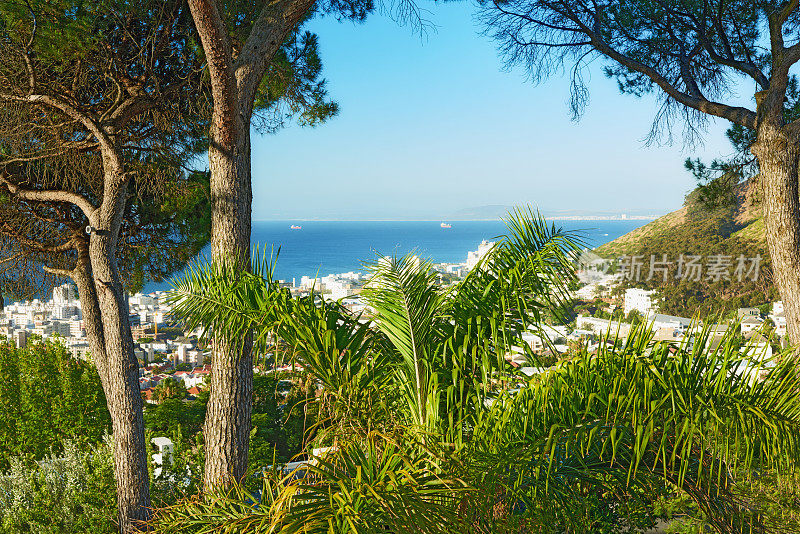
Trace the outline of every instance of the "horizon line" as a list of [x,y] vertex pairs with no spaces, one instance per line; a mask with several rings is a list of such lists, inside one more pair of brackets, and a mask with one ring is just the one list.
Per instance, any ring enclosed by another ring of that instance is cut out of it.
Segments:
[[[436,219],[416,219],[382,218],[345,219],[311,218],[281,218],[259,219],[252,219],[252,222],[352,222],[501,222],[504,220],[500,217],[493,218],[457,219],[438,218]],[[616,216],[541,216],[547,220],[558,220],[613,221],[634,221],[655,220],[665,215],[640,215],[623,218]]]

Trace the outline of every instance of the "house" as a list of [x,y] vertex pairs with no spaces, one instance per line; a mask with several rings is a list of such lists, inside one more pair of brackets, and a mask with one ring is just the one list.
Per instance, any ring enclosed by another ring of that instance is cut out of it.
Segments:
[[783,311],[778,314],[774,314],[769,316],[775,326],[775,335],[776,335],[782,338],[786,336],[787,332],[787,327],[785,315]]
[[524,332],[522,335],[522,339],[530,348],[533,352],[538,353],[544,350],[545,342],[540,335],[535,334],[531,332]]
[[773,351],[772,347],[768,340],[758,333],[754,333],[748,342],[742,350],[742,354],[748,358],[737,365],[732,371],[733,374],[749,376],[752,380],[758,380],[765,371],[774,365],[774,361],[772,361]]
[[542,374],[551,370],[553,368],[533,367],[528,366],[524,367],[521,367],[520,370],[521,373],[529,377],[535,375]]
[[155,400],[154,399],[154,388],[150,387],[147,388],[143,389],[142,388],[141,392],[143,400],[148,403],[152,404],[156,404]]
[[656,329],[653,339],[655,341],[676,341],[682,338],[684,332],[682,329],[678,329],[669,327],[665,327]]
[[578,329],[591,331],[600,334],[605,334],[607,333],[613,337],[619,332],[619,337],[626,337],[630,330],[630,324],[583,315],[579,315],[576,320],[576,325]]
[[737,309],[737,319],[742,320],[747,317],[760,317],[760,311],[758,308],[754,308],[750,307],[751,308],[741,308]]
[[693,324],[693,320],[689,318],[656,313],[652,315],[649,319],[653,324],[654,328],[680,328],[684,329],[688,328]]
[[781,338],[785,337],[787,333],[787,329],[784,306],[782,301],[775,301],[772,306],[772,310],[769,317],[775,326],[775,335]]
[[764,321],[759,315],[745,315],[741,317],[741,331],[742,335],[748,334],[760,328]]
[[90,352],[90,347],[88,343],[84,342],[77,342],[77,343],[68,344],[68,348],[75,359],[86,360],[89,358]]

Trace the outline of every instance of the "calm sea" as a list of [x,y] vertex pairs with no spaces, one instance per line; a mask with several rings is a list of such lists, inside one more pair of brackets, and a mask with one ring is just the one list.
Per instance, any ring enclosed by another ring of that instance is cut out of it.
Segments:
[[[482,240],[492,240],[506,231],[502,221],[453,221],[449,229],[440,228],[440,221],[397,222],[393,221],[262,221],[253,223],[252,243],[268,250],[280,250],[276,266],[276,278],[286,280],[299,279],[304,275],[323,275],[360,270],[363,262],[374,259],[376,254],[387,255],[413,252],[436,263],[445,262],[452,263],[465,262],[468,250],[476,250]],[[608,242],[648,222],[649,221],[555,221],[556,225],[568,230],[580,231],[585,242],[592,247]],[[149,283],[145,288],[146,292],[169,288],[168,284]],[[299,230],[289,229],[292,224],[302,226]]]

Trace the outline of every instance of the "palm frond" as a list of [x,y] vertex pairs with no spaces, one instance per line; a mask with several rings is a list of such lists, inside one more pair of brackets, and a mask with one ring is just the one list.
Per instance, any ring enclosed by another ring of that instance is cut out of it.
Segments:
[[257,248],[252,261],[250,270],[242,270],[235,259],[211,261],[202,259],[188,266],[186,270],[171,281],[173,288],[168,294],[166,300],[172,307],[172,313],[183,321],[188,329],[202,328],[204,336],[208,338],[220,337],[230,342],[243,340],[247,332],[256,332],[254,347],[258,350],[266,350],[270,343],[269,334],[281,318],[278,311],[286,308],[289,297],[272,278],[275,255],[260,254]]
[[690,332],[683,344],[649,343],[650,333],[645,326],[635,329],[624,343],[603,343],[595,355],[584,351],[580,357],[564,363],[513,396],[502,398],[485,417],[481,418],[471,446],[477,447],[476,456],[487,458],[487,467],[501,458],[515,457],[517,478],[508,484],[530,496],[563,492],[570,482],[587,481],[598,483],[597,475],[617,471],[615,478],[630,486],[643,477],[673,483],[688,492],[714,518],[725,518],[718,528],[756,520],[748,510],[738,509],[730,493],[729,469],[749,468],[754,462],[786,471],[800,459],[797,438],[800,427],[800,404],[795,396],[800,387],[800,375],[793,363],[779,360],[766,361],[734,342],[732,332],[711,348],[707,330]]
[[367,265],[372,275],[361,296],[373,308],[377,326],[387,337],[404,364],[396,368],[401,377],[396,382],[403,387],[412,408],[410,412],[415,424],[427,430],[437,415],[430,411],[438,406],[436,379],[430,359],[437,341],[436,323],[442,312],[443,294],[436,284],[429,262],[421,262],[414,256],[408,255],[401,258],[393,257],[381,258]]

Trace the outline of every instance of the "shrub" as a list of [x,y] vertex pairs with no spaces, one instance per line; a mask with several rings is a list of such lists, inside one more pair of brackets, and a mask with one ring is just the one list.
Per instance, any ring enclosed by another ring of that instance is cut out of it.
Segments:
[[11,468],[8,473],[0,477],[0,531],[11,533],[30,532],[39,534],[58,533],[116,533],[115,521],[117,516],[113,462],[109,436],[98,445],[81,447],[75,441],[65,440],[63,455],[50,454],[38,462],[31,462],[29,456],[17,456],[10,459]]

